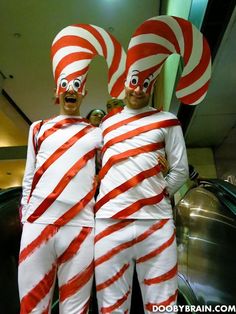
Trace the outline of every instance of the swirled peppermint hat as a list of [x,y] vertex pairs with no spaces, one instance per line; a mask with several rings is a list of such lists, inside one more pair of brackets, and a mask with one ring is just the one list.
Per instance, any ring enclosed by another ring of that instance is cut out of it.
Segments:
[[139,26],[133,35],[128,48],[126,66],[126,79],[125,86],[134,90],[138,86],[147,93],[151,93],[156,80],[166,59],[173,54],[178,54],[183,58],[184,68],[176,89],[176,95],[179,100],[185,104],[195,105],[202,101],[207,93],[211,72],[211,59],[210,50],[207,42],[200,31],[190,22],[182,18],[171,16],[158,16],[147,20]]
[[90,63],[95,56],[99,55],[105,58],[108,68],[108,90],[111,96],[119,98],[122,97],[124,82],[124,76],[126,55],[121,45],[112,35],[102,28],[91,24],[79,24],[66,27],[59,32],[53,41],[51,49],[51,53],[53,69],[53,73],[56,85],[56,95],[57,97],[62,93],[66,91],[71,87],[78,93],[85,94],[85,85]]

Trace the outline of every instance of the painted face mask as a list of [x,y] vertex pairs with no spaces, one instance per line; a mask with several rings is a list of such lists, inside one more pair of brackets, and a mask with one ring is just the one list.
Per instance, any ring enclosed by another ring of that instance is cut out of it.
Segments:
[[128,48],[126,66],[126,79],[125,86],[131,89],[135,89],[138,87],[146,93],[151,94],[158,75],[166,59],[173,54],[178,54],[182,57],[184,65],[182,74],[178,83],[176,90],[176,95],[179,100],[185,104],[195,105],[202,101],[207,92],[211,73],[211,61],[210,50],[206,40],[198,29],[190,22],[181,18],[170,16],[158,16],[147,20],[139,26],[132,37]]
[[51,53],[53,69],[53,73],[56,85],[56,102],[57,104],[59,95],[69,90],[79,94],[85,95],[85,85],[90,63],[95,56],[99,55],[105,58],[108,66],[108,91],[112,97],[123,97],[124,73],[126,55],[120,43],[110,34],[104,29],[94,25],[86,24],[79,24],[69,26],[63,29],[58,33],[53,41],[51,49]]

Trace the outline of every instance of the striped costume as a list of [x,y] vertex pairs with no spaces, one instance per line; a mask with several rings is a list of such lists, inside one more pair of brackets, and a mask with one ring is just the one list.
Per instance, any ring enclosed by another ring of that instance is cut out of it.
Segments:
[[[39,131],[40,123],[34,123],[30,130],[26,170],[23,185],[23,220],[24,224],[21,245],[19,272],[19,285],[21,304],[21,314],[36,313],[49,313],[54,283],[57,273],[59,288],[60,314],[84,314],[88,312],[90,295],[94,268],[93,262],[94,244],[93,230],[94,220],[94,195],[96,188],[94,181],[95,171],[95,158],[96,148],[101,146],[101,130],[93,127],[79,117],[61,115],[53,119],[45,122]],[[61,107],[65,106],[66,99],[72,95],[72,102],[78,102],[82,95],[86,95],[86,80],[90,63],[95,56],[101,56],[105,58],[108,68],[108,85],[110,94],[115,97],[122,95],[124,75],[124,64],[125,52],[117,40],[105,30],[95,25],[87,24],[77,24],[65,27],[54,38],[51,48],[51,53],[54,79],[56,84],[56,103],[60,103]]]
[[[95,206],[96,216],[95,259],[95,270],[99,309],[101,313],[128,313],[130,306],[130,301],[133,271],[135,262],[142,293],[144,305],[146,313],[152,312],[152,306],[160,304],[175,304],[177,294],[177,267],[175,231],[170,200],[167,194],[171,195],[186,181],[188,174],[188,166],[185,146],[181,128],[177,119],[173,114],[159,111],[150,107],[134,110],[126,107],[116,114],[107,116],[101,126],[104,139],[104,145],[102,149],[103,162],[100,174],[101,179],[100,192]],[[159,154],[166,155],[170,168],[169,174],[164,178],[157,160]]]
[[94,180],[95,172],[95,159],[96,149],[101,146],[101,132],[99,128],[94,128],[79,116],[72,116],[60,115],[52,119],[45,121],[40,128],[40,122],[34,122],[30,128],[26,168],[23,182],[22,213],[23,230],[19,260],[19,288],[21,304],[21,314],[36,313],[49,313],[51,304],[53,291],[56,275],[58,276],[58,281],[60,298],[60,313],[87,313],[88,309],[93,275],[93,258],[94,194],[96,187]]
[[[171,205],[167,193],[171,195],[184,183],[188,176],[188,166],[185,145],[181,129],[177,119],[171,113],[159,112],[154,109],[146,107],[154,88],[156,80],[166,59],[173,54],[179,54],[183,61],[183,70],[176,88],[176,96],[181,102],[191,105],[195,105],[202,101],[206,94],[208,88],[211,70],[210,50],[202,34],[188,21],[177,17],[165,16],[157,16],[144,21],[135,31],[129,43],[126,61],[126,70],[125,91],[127,107],[115,115],[108,117],[102,125],[104,140],[100,192],[96,203],[95,270],[99,309],[100,313],[129,313],[132,282],[134,264],[136,264],[137,273],[142,294],[145,312],[150,314],[159,305],[167,306],[175,304],[177,297],[177,264],[175,234]],[[170,168],[168,175],[164,178],[157,160],[159,154],[166,155]]]

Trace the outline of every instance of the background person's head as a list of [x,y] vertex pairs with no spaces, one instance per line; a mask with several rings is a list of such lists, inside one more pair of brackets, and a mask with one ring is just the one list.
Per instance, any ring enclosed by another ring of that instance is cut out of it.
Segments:
[[122,100],[118,99],[117,99],[113,98],[115,99],[110,99],[107,101],[106,108],[108,114],[112,109],[120,107],[124,107],[124,104]]
[[102,109],[94,109],[92,110],[88,113],[86,117],[93,126],[99,126],[100,123],[102,119],[106,114]]

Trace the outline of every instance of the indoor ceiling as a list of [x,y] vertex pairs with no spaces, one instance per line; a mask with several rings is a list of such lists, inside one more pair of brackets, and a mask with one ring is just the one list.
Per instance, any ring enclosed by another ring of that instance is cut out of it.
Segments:
[[[31,121],[48,117],[56,113],[58,109],[54,104],[54,83],[50,55],[50,49],[53,39],[60,30],[68,25],[82,23],[97,25],[111,32],[122,44],[126,49],[131,36],[134,31],[144,20],[159,14],[159,0],[138,1],[134,0],[71,0],[67,1],[49,0],[34,1],[28,0],[20,1],[14,0],[0,0],[0,36],[2,44],[0,54],[0,69],[6,78],[3,84],[3,88],[16,104]],[[96,57],[91,64],[87,84],[88,94],[83,102],[82,115],[86,114],[91,108],[104,108],[109,95],[107,91],[107,71],[105,62],[101,57]]]
[[[135,29],[145,20],[159,14],[159,0],[138,1],[134,0],[71,0],[67,1],[49,0],[36,1],[28,0],[21,1],[13,0],[0,0],[0,38],[1,42],[0,59],[0,87],[4,94],[0,96],[0,189],[10,186],[21,185],[25,162],[26,149],[29,124],[35,120],[47,118],[58,113],[58,109],[54,102],[54,83],[50,55],[50,49],[53,39],[60,30],[68,25],[82,23],[97,25],[104,28],[113,34],[122,44],[125,49],[127,48],[130,38]],[[84,100],[80,113],[84,116],[93,108],[105,108],[106,101],[110,97],[107,90],[107,70],[105,62],[102,58],[96,57],[91,64],[86,87],[89,93]]]
[[[20,2],[16,0],[0,0],[0,38],[2,43],[0,53],[0,87],[3,91],[3,95],[0,95],[0,148],[13,148],[3,151],[1,156],[12,155],[8,158],[14,160],[14,154],[20,160],[25,154],[25,147],[27,143],[27,135],[30,122],[57,114],[58,109],[54,103],[54,84],[50,56],[50,46],[56,34],[66,26],[79,23],[93,24],[104,28],[111,32],[122,44],[126,50],[131,36],[135,29],[146,19],[163,13],[160,9],[165,1],[157,0],[71,0],[67,1],[49,0],[36,1],[26,0]],[[225,27],[221,32],[213,63],[213,74],[208,94],[203,103],[196,108],[186,132],[186,142],[188,147],[211,147],[216,148],[225,142],[230,143],[234,156],[236,161],[236,143],[235,134],[236,108],[235,104],[236,94],[235,84],[236,80],[236,11],[231,9]],[[110,97],[107,91],[107,71],[105,61],[98,57],[93,60],[91,65],[87,84],[88,94],[84,101],[81,114],[85,116],[92,108],[100,108],[105,109],[106,100]],[[13,165],[6,157],[0,157],[1,176],[18,175],[20,179],[22,170],[14,172]],[[215,26],[223,21],[226,16],[221,15],[220,0],[209,1],[219,5],[213,13],[215,20],[210,21],[212,29],[208,33],[208,37],[214,37]],[[13,150],[18,146],[23,147],[22,151]],[[181,3],[185,1],[173,0]],[[23,161],[21,166],[25,167]]]

